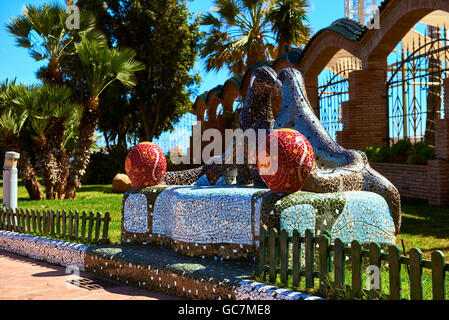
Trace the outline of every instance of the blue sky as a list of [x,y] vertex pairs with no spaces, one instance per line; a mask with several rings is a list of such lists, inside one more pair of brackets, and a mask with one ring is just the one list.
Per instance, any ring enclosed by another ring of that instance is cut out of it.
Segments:
[[[26,4],[41,5],[55,0],[14,0],[10,1],[2,0],[0,3],[0,80],[17,78],[17,81],[29,84],[38,82],[35,75],[40,66],[46,63],[44,62],[38,63],[31,58],[26,49],[22,48],[16,47],[14,38],[6,30],[4,26],[14,15],[19,15]],[[326,27],[336,20],[344,16],[344,0],[308,0],[311,5],[309,15],[310,23],[314,32]],[[193,120],[191,115],[186,115],[177,126],[175,132],[171,133],[163,133],[160,138],[155,141],[163,150],[166,154],[174,145],[181,145],[185,151],[189,143],[189,139],[191,132],[190,128]],[[220,84],[223,84],[230,76],[228,70],[222,70],[218,72],[205,73],[203,61],[199,60],[195,65],[194,72],[198,72],[202,78],[202,82],[198,90],[199,94],[211,89]],[[206,12],[213,6],[213,0],[195,0],[188,3],[188,7],[193,14],[200,14]],[[104,145],[104,141],[101,137],[96,143],[100,145]],[[64,0],[57,0],[63,4]],[[192,102],[196,99],[193,95]],[[207,31],[206,27],[203,31]]]
[[[17,78],[18,82],[29,83],[33,83],[37,81],[35,74],[41,64],[34,61],[25,49],[16,47],[14,39],[5,29],[4,24],[10,21],[11,17],[20,14],[23,7],[27,4],[32,4],[36,5],[48,3],[48,0],[20,0],[6,1],[2,0],[0,6],[0,80]],[[310,21],[312,26],[315,31],[327,26],[335,20],[344,17],[344,0],[311,0]],[[221,84],[228,79],[229,75],[227,69],[219,72],[206,73],[203,69],[203,64],[200,60],[195,67],[203,79],[199,91],[200,93]],[[209,0],[196,0],[187,4],[193,14],[199,14],[208,11],[212,6],[213,1]],[[59,0],[62,4],[63,0]]]

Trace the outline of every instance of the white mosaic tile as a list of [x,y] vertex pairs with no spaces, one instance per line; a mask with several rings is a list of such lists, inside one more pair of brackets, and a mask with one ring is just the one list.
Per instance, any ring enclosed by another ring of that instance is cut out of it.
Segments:
[[216,243],[253,244],[252,221],[256,225],[260,225],[260,214],[256,217],[257,221],[252,216],[252,198],[255,193],[266,189],[240,187],[227,188],[223,187],[172,187],[163,191],[157,198],[153,215],[153,233],[167,236],[174,240],[192,243]]
[[147,199],[144,194],[131,194],[128,198],[124,206],[124,212],[123,216],[124,220],[124,227],[127,232],[140,234],[149,232],[148,221],[148,208]]
[[51,239],[44,238],[7,231],[0,231],[0,249],[32,258],[49,262],[65,266],[77,266],[80,270],[84,270],[84,264],[85,252],[90,246]]

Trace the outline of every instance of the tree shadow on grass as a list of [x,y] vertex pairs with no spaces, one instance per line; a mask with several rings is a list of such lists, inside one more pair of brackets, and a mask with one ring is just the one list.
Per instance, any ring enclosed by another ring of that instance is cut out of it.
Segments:
[[403,212],[402,223],[400,234],[418,235],[427,236],[432,236],[438,239],[449,239],[449,207],[433,207],[426,204],[425,202],[413,199],[403,199],[402,212]]

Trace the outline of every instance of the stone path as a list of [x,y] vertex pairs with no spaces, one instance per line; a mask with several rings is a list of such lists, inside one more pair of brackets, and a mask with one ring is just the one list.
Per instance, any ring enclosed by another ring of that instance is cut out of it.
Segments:
[[97,278],[87,273],[81,272],[79,279],[80,287],[75,287],[66,281],[70,281],[70,274],[66,274],[66,268],[38,261],[13,254],[0,250],[0,300],[174,300],[178,298],[158,293],[151,292],[129,287],[107,280]]

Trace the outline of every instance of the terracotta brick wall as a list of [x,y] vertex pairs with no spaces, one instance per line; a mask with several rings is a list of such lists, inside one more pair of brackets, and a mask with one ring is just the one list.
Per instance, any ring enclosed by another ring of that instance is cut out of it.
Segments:
[[387,135],[386,90],[385,82],[386,76],[385,70],[364,70],[352,72],[349,77],[349,101],[342,103],[342,111],[343,131],[337,134],[337,140],[344,148],[363,150],[369,146],[374,146],[378,147],[384,144]]
[[402,197],[428,200],[429,205],[439,206],[442,205],[449,205],[449,162],[437,160],[428,161],[428,165],[414,165],[383,163],[371,163],[371,166],[395,185]]
[[393,163],[371,163],[371,166],[396,186],[402,197],[422,199],[427,199],[428,187],[429,183],[428,178],[428,166],[420,165],[392,164]]

